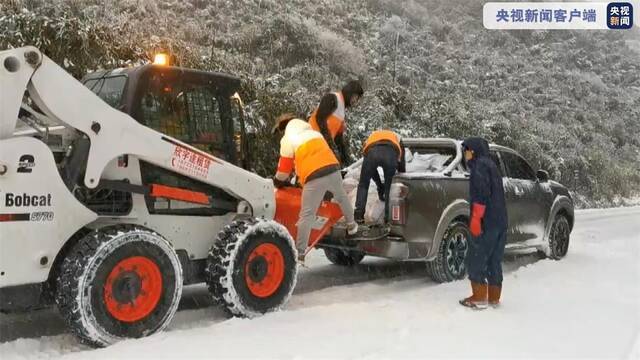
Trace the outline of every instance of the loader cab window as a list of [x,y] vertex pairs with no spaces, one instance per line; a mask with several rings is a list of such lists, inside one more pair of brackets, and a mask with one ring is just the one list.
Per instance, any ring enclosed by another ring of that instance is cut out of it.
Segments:
[[122,75],[112,76],[95,79],[89,79],[83,84],[87,87],[109,105],[114,108],[118,108],[121,104],[122,98],[127,80],[127,76]]
[[149,77],[148,84],[140,100],[140,122],[158,131],[180,140],[222,159],[229,160],[226,149],[227,145],[226,134],[234,129],[228,129],[223,123],[225,117],[221,115],[224,105],[222,99],[217,93],[215,87],[208,83],[191,81],[177,73],[167,72],[154,72]]

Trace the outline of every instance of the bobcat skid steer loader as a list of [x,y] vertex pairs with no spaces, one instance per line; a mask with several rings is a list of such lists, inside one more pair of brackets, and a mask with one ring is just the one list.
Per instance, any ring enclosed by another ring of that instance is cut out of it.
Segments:
[[[148,336],[165,328],[177,310],[183,285],[206,282],[213,297],[233,315],[251,317],[281,308],[287,301],[296,283],[295,223],[300,204],[299,188],[274,189],[272,182],[246,170],[247,139],[236,93],[241,83],[236,77],[169,66],[150,65],[92,73],[81,84],[33,46],[0,51],[0,311],[22,311],[55,304],[71,330],[84,341],[95,346],[106,346],[124,338]],[[311,245],[317,242],[343,216],[335,203],[324,203],[319,211],[321,219],[312,234]]]

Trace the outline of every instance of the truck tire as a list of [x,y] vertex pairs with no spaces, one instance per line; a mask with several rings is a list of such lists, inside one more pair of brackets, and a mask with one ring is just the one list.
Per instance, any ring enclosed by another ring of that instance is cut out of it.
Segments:
[[182,269],[178,256],[168,241],[158,234],[148,229],[133,225],[116,225],[94,230],[83,237],[70,250],[61,267],[60,273],[56,280],[56,303],[60,313],[71,330],[84,342],[97,347],[107,346],[125,338],[137,338],[147,336],[164,329],[171,320],[177,310],[182,291]]
[[361,262],[365,255],[362,253],[351,251],[346,251],[341,249],[331,248],[324,248],[325,255],[330,262],[336,265],[344,266],[348,266],[348,267],[356,265]]
[[570,240],[570,231],[571,233],[569,222],[566,216],[558,213],[555,218],[550,230],[548,241],[548,245],[541,251],[542,254],[551,259],[556,260],[560,260],[567,254]]
[[252,318],[279,309],[286,304],[295,287],[297,275],[297,252],[292,238],[285,227],[274,221],[251,219],[235,220],[223,229],[211,249],[207,261],[207,283],[214,300],[221,305],[233,316]]
[[469,232],[467,224],[461,221],[456,221],[451,223],[443,236],[443,238],[439,245],[438,252],[435,259],[426,263],[428,273],[433,280],[439,283],[448,282],[464,278],[466,274],[465,258],[468,247]]

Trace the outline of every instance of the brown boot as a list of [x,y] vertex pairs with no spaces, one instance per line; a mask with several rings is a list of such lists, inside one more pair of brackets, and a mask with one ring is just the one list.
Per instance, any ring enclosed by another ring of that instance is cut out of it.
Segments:
[[488,299],[488,288],[486,284],[471,282],[472,292],[471,296],[461,300],[459,302],[461,305],[475,309],[484,309],[487,307]]
[[492,285],[488,285],[488,301],[490,306],[494,307],[494,308],[499,306],[500,302],[501,290],[501,286]]

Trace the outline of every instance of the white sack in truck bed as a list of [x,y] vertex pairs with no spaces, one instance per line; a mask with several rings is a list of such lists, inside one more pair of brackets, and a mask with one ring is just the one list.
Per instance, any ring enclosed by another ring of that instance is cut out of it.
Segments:
[[[452,157],[448,155],[438,154],[425,154],[413,153],[408,149],[405,148],[406,168],[407,173],[430,173],[442,171],[445,168],[444,163]],[[374,181],[371,180],[369,187],[366,209],[365,210],[365,222],[370,223],[384,223],[384,203],[378,199],[377,187]],[[350,168],[343,181],[343,186],[354,208],[357,194],[357,188],[360,176],[361,160],[358,165]],[[399,193],[399,187],[394,184],[391,190],[391,199],[397,197]],[[378,168],[378,172],[383,182],[384,178],[382,168]]]

